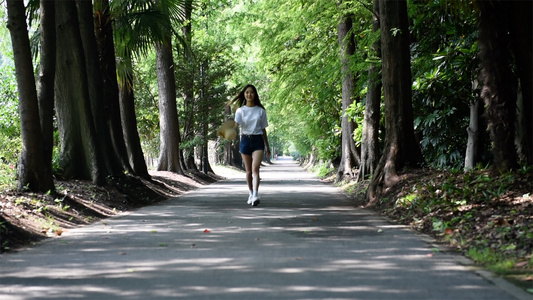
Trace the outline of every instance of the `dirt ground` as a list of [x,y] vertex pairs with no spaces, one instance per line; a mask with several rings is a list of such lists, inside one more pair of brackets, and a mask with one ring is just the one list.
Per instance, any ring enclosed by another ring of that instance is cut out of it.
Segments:
[[159,202],[171,197],[175,197],[204,185],[214,182],[223,178],[213,174],[206,175],[200,173],[181,175],[172,172],[156,171],[150,171],[151,180],[148,180],[127,175],[123,177],[110,179],[106,186],[97,186],[88,181],[73,180],[69,181],[56,181],[56,195],[49,194],[21,193],[14,191],[5,191],[0,193],[0,252],[15,251],[21,247],[28,246],[46,237],[57,236],[70,229],[97,221],[123,212],[132,210]]

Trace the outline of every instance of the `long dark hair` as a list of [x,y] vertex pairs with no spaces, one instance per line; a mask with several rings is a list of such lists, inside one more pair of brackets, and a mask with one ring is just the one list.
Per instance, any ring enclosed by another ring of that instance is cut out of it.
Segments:
[[238,95],[234,97],[231,101],[229,101],[230,106],[232,106],[236,104],[237,108],[245,105],[246,101],[244,94],[247,88],[251,87],[254,93],[254,104],[264,109],[266,108],[261,104],[257,90],[255,86],[251,84],[248,84],[240,91]]

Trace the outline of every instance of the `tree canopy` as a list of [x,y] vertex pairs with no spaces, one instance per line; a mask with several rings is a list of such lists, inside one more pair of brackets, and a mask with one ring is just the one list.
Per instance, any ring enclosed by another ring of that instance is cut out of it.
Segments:
[[[232,114],[223,105],[245,84],[252,83],[257,86],[269,116],[269,134],[272,146],[278,154],[291,155],[295,158],[338,165],[345,159],[343,143],[347,142],[367,158],[363,129],[367,126],[364,115],[370,87],[390,86],[408,75],[397,74],[386,79],[380,62],[390,60],[377,47],[386,35],[373,25],[399,14],[407,21],[405,29],[395,27],[388,29],[394,44],[399,36],[405,36],[410,79],[403,89],[411,89],[407,106],[393,117],[385,112],[398,100],[386,104],[387,94],[378,94],[377,129],[378,138],[373,155],[380,157],[392,130],[385,124],[412,114],[413,123],[403,130],[413,131],[415,139],[406,143],[422,152],[424,164],[431,167],[449,169],[463,169],[469,138],[475,138],[467,130],[473,117],[481,117],[481,128],[476,134],[475,164],[503,169],[531,162],[531,70],[521,66],[531,64],[530,45],[519,40],[531,41],[531,21],[525,12],[515,19],[507,17],[518,11],[527,11],[528,3],[512,4],[497,1],[495,5],[470,5],[463,2],[405,1],[406,11],[378,12],[378,0],[339,1],[233,0],[161,1],[156,5],[151,1],[95,1],[92,17],[97,21],[98,62],[88,56],[94,49],[86,41],[78,48],[88,69],[92,60],[101,67],[103,79],[88,76],[89,80],[102,80],[105,95],[121,106],[100,108],[87,97],[92,110],[86,118],[93,118],[81,132],[99,131],[108,125],[115,154],[122,162],[121,171],[145,174],[143,156],[148,165],[155,166],[163,156],[173,171],[209,168],[209,162],[201,158],[209,156],[217,163],[232,163],[226,158],[237,151],[216,135],[216,128]],[[20,130],[14,109],[18,102],[13,69],[11,48],[6,43],[7,31],[1,30],[2,95],[0,137],[3,147],[2,158],[13,161],[17,159]],[[69,127],[62,127],[63,122],[71,122],[69,112],[57,118],[54,142],[54,173],[68,169],[67,139]],[[498,51],[507,55],[508,59],[497,64],[489,50],[496,37],[485,34],[491,17],[505,17],[507,34]],[[38,36],[41,32],[38,1],[33,0],[26,8],[31,35]],[[118,75],[119,89],[129,88],[129,96],[121,92],[105,94],[116,87],[109,85],[109,66]],[[110,45],[100,33],[106,25],[114,32]],[[500,94],[506,110],[501,112],[490,98]],[[341,46],[348,41],[354,50],[344,58]],[[339,24],[348,20],[349,30],[340,37]],[[103,58],[106,53],[115,53],[116,67]],[[506,124],[516,124],[516,130],[500,122],[498,112],[506,114]],[[161,77],[163,69],[175,78],[164,84]],[[162,65],[159,49],[167,49],[168,61]],[[70,90],[68,85],[56,82],[63,90],[55,99]],[[34,70],[39,70],[38,63],[44,56],[34,55]],[[502,72],[508,75],[501,81],[490,80]],[[356,174],[359,167],[356,162],[346,174]],[[473,113],[473,106],[481,100],[486,102]],[[347,132],[343,118],[354,125]],[[101,162],[87,163],[84,168],[93,168]],[[346,91],[346,73],[352,86]],[[503,128],[511,128],[512,134],[505,136]],[[84,176],[92,171],[87,171],[68,176]],[[88,16],[78,9],[79,20]],[[92,33],[80,30],[82,39]],[[171,131],[160,131],[172,122]],[[128,152],[120,148],[122,137]],[[69,100],[86,96],[71,94]],[[167,118],[177,115],[177,123]],[[109,165],[117,159],[107,157]],[[504,162],[507,156],[516,162]],[[509,86],[511,91],[502,90],[502,86]],[[86,159],[100,159],[90,155]]]

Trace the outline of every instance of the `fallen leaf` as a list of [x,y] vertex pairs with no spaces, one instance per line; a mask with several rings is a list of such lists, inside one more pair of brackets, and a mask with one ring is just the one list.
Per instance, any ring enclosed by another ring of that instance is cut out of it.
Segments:
[[444,231],[445,234],[447,235],[451,235],[453,232],[454,231],[450,228],[446,228]]
[[204,233],[210,233],[210,230],[206,229],[205,228]]
[[378,231],[376,232],[381,233],[384,231],[381,229],[382,228],[378,229]]
[[526,266],[528,263],[528,261],[523,261],[516,263],[515,267],[521,268],[522,267]]

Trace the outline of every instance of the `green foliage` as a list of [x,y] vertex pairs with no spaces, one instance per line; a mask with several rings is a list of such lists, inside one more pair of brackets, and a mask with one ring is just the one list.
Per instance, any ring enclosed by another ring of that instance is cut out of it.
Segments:
[[[177,80],[177,89],[184,91],[192,84],[192,88],[194,100],[185,107],[184,99],[179,99],[184,105],[180,112],[181,118],[187,122],[192,123],[194,135],[193,137],[184,137],[184,149],[206,144],[206,139],[217,140],[217,129],[224,120],[224,105],[232,91],[227,82],[236,68],[237,64],[232,47],[236,38],[225,27],[216,25],[225,23],[228,18],[228,12],[224,10],[224,6],[218,1],[206,1],[205,5],[211,7],[219,7],[221,10],[211,10],[200,8],[193,11],[191,44],[188,45],[190,53],[183,53],[178,57]],[[187,115],[187,111],[192,111],[193,120]]]
[[477,173],[472,172],[463,174],[450,175],[447,180],[436,186],[432,181],[413,185],[410,189],[411,193],[397,199],[396,205],[408,208],[417,211],[421,214],[427,214],[444,207],[449,210],[454,211],[465,205],[485,203],[489,203],[507,193],[519,174],[513,173],[503,174],[495,178],[485,173],[479,172]]
[[16,171],[15,164],[8,164],[0,162],[0,190],[11,190],[16,189],[16,180],[15,182],[16,175]]
[[1,67],[0,74],[0,143],[0,189],[7,189],[15,187],[16,166],[21,147],[20,128],[20,123],[18,115],[18,96],[14,72],[14,67],[6,65]]
[[155,63],[155,54],[153,51],[143,59],[134,62],[135,107],[136,105],[137,126],[144,154],[150,157],[157,157],[159,152],[159,124],[158,101],[157,95],[158,93],[156,68]]
[[351,106],[346,109],[346,112],[347,116],[356,122],[357,126],[354,132],[353,138],[355,142],[357,147],[361,146],[363,127],[365,105],[361,102],[354,102]]
[[336,171],[335,167],[330,164],[332,163],[328,163],[322,162],[320,163],[315,165],[311,167],[311,171],[319,178],[325,178],[329,176],[335,172]]
[[307,156],[314,149],[318,152],[319,158],[327,160],[339,155],[335,140],[339,138],[334,132],[340,124],[340,69],[336,31],[336,17],[337,9],[334,2],[303,1],[299,2],[275,1],[260,1],[250,7],[247,16],[243,17],[242,31],[249,37],[259,37],[257,45],[260,50],[258,54],[258,67],[267,74],[269,82],[267,94],[270,105],[268,109],[270,122],[276,126],[276,133],[282,140],[291,141],[299,153]]
[[412,46],[413,94],[414,120],[415,130],[420,133],[422,150],[427,162],[433,167],[448,168],[461,167],[464,161],[464,154],[466,150],[467,131],[469,116],[469,104],[475,100],[478,92],[472,88],[479,72],[479,61],[477,57],[477,35],[475,19],[475,15],[467,9],[459,14],[446,9],[447,7],[435,2],[425,3],[410,5],[410,16],[413,22],[412,35],[415,40]]
[[466,255],[475,261],[484,265],[494,272],[501,274],[506,274],[513,268],[516,263],[516,258],[507,256],[501,252],[490,248],[476,247],[470,247],[466,253]]

